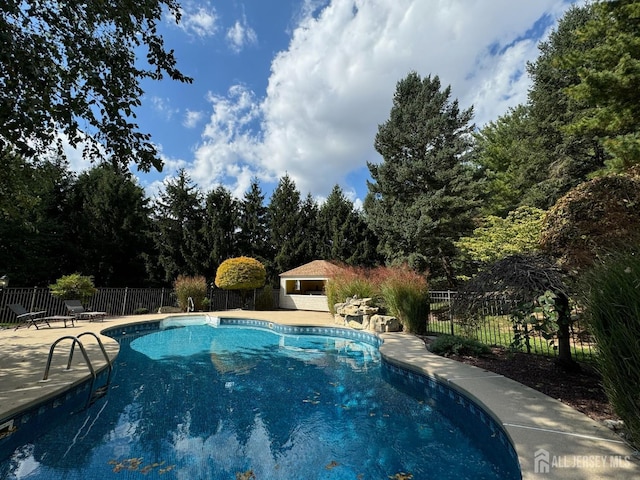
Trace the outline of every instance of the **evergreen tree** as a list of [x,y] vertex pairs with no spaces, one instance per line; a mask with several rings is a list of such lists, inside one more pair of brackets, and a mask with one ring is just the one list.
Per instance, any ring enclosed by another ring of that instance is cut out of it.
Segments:
[[218,267],[224,260],[236,256],[238,249],[237,232],[238,226],[239,206],[229,190],[221,185],[208,194],[205,201],[205,215],[204,238],[206,242],[206,247],[209,251],[209,262],[207,266],[206,277],[213,277]]
[[318,259],[320,247],[320,230],[318,220],[319,208],[317,203],[309,193],[301,204],[300,209],[298,229],[298,235],[300,239],[297,250],[294,256],[299,264],[303,264]]
[[269,234],[267,226],[267,208],[264,204],[264,196],[259,185],[258,180],[253,178],[249,190],[245,193],[240,206],[239,218],[238,245],[238,251],[241,255],[257,259],[265,263],[270,256],[269,245]]
[[[158,280],[166,284],[172,283],[180,274],[190,276],[203,275],[205,269],[204,264],[208,255],[203,237],[204,213],[202,194],[192,182],[185,170],[180,169],[176,178],[167,181],[164,189],[155,201],[152,218],[154,226],[153,231],[153,237],[157,255],[157,265],[160,275]],[[148,268],[153,271],[156,267],[150,257],[151,263]]]
[[139,287],[144,285],[146,280],[145,264],[143,255],[150,247],[150,227],[148,201],[143,190],[129,175],[114,171],[113,166],[103,164],[81,174],[70,192],[71,221],[69,231],[75,242],[77,263],[73,270],[93,277],[96,285],[104,287]]
[[486,200],[483,204],[481,210],[484,215],[504,217],[508,213],[522,204],[538,205],[550,202],[544,183],[549,181],[549,173],[546,157],[543,153],[542,139],[537,135],[537,129],[532,117],[530,106],[520,105],[494,121],[489,123],[474,135],[475,139],[473,162],[481,168],[484,177],[483,192]]
[[353,202],[346,198],[341,188],[337,184],[320,208],[318,218],[320,234],[319,257],[329,260],[337,260],[344,263],[356,266],[372,266],[377,263],[376,244],[375,239],[361,212],[355,208]]
[[478,203],[474,189],[474,172],[469,165],[468,154],[471,146],[472,108],[460,111],[457,100],[450,101],[450,86],[442,90],[438,76],[421,78],[417,73],[410,73],[406,78],[398,82],[389,119],[379,127],[374,146],[384,159],[380,164],[368,163],[373,182],[368,183],[369,191],[364,204],[368,222],[380,239],[380,250],[388,263],[406,262],[418,271],[429,270],[432,279],[443,280],[451,287],[455,282],[452,260],[456,253],[454,242],[472,230],[472,222]]
[[69,211],[67,199],[73,179],[66,162],[58,158],[48,159],[28,159],[8,149],[0,153],[0,240],[0,274],[9,276],[12,286],[46,286],[73,267],[74,260],[74,241],[69,232]]
[[[535,128],[531,136],[522,139],[531,145],[530,166],[526,175],[533,179],[529,191],[525,192],[521,205],[529,205],[547,209],[569,190],[587,179],[589,175],[604,165],[606,154],[600,141],[592,135],[571,131],[567,127],[583,116],[588,106],[586,102],[570,96],[566,93],[580,82],[579,69],[563,64],[562,60],[568,53],[591,48],[580,40],[581,32],[593,15],[592,5],[571,7],[560,20],[548,40],[539,44],[540,56],[526,67],[533,83],[528,96],[529,111]],[[534,170],[541,172],[543,176],[535,175]]]
[[267,268],[268,276],[275,285],[279,274],[300,265],[299,254],[299,247],[302,238],[299,231],[301,203],[300,193],[297,189],[293,180],[286,173],[280,180],[271,197],[267,212],[268,218],[268,230],[270,234],[270,242],[274,252],[272,264]]
[[586,136],[596,136],[601,139],[605,148],[613,157],[607,164],[610,171],[619,172],[640,163],[640,75],[640,3],[636,0],[597,1],[592,7],[592,15],[577,33],[577,40],[562,58],[562,67],[576,72],[580,80],[566,89],[570,98],[587,106],[580,115],[572,119],[571,132]]

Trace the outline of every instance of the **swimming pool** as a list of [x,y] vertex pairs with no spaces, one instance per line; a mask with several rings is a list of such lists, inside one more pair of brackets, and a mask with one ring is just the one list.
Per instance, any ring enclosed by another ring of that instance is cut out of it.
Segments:
[[141,333],[116,332],[122,345],[109,395],[33,442],[21,446],[0,467],[2,478],[178,478],[335,479],[438,478],[520,478],[516,467],[494,461],[439,410],[443,402],[418,394],[407,385],[407,377],[380,360],[375,337],[360,333],[358,338],[347,338],[339,330],[327,329],[290,330],[265,323],[238,322],[234,325],[207,324],[184,327],[176,320],[158,327],[177,327]]

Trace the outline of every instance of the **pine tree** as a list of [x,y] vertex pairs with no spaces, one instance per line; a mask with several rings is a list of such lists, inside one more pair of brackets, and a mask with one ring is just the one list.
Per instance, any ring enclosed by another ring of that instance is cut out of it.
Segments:
[[274,250],[273,263],[268,274],[273,282],[278,275],[299,265],[298,248],[301,241],[301,235],[299,230],[301,202],[300,194],[293,180],[287,174],[281,178],[272,194],[268,208],[268,229],[270,233],[270,242]]
[[103,164],[81,174],[71,190],[69,197],[71,212],[70,232],[77,248],[76,270],[93,277],[98,286],[107,287],[138,287],[146,284],[146,273],[143,255],[150,245],[150,227],[148,201],[143,190],[130,176],[114,170],[111,165]]
[[164,190],[156,200],[153,210],[154,231],[153,236],[158,256],[157,260],[161,271],[162,281],[172,283],[179,274],[192,276],[204,274],[204,260],[208,257],[204,247],[203,229],[204,221],[202,194],[192,182],[185,170],[181,168],[178,172],[177,177],[166,182]]
[[207,194],[205,201],[205,215],[204,236],[206,247],[209,252],[206,276],[212,279],[218,267],[224,260],[234,257],[238,252],[238,243],[237,234],[239,219],[239,206],[229,190],[221,185]]
[[239,216],[238,247],[238,251],[241,255],[258,259],[264,263],[270,256],[269,241],[269,235],[267,223],[267,208],[264,204],[264,195],[261,190],[258,180],[253,178],[249,189],[245,194],[241,202]]
[[356,266],[372,266],[377,263],[376,246],[377,242],[364,219],[362,213],[356,209],[353,203],[344,194],[339,186],[335,185],[330,194],[320,208],[318,217],[320,233],[319,257],[329,260],[337,260],[344,263]]
[[456,282],[451,259],[456,255],[455,241],[470,232],[474,213],[478,205],[474,183],[474,173],[469,164],[468,156],[471,145],[472,119],[472,108],[460,111],[457,100],[450,101],[450,87],[442,89],[438,76],[421,78],[417,73],[410,73],[406,78],[398,82],[389,119],[379,127],[374,146],[384,160],[381,164],[368,163],[373,182],[368,183],[369,191],[364,204],[368,221],[380,240],[379,248],[387,263],[405,262],[418,271],[429,271],[432,279],[445,280],[450,287]]

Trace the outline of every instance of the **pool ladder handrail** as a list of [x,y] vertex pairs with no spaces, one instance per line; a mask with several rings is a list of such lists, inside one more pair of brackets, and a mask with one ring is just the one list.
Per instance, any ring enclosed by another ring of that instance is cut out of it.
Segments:
[[94,368],[83,344],[79,338],[85,335],[91,335],[96,339],[104,357],[107,363],[108,373],[107,381],[105,386],[109,386],[113,369],[112,362],[108,355],[100,338],[93,332],[84,332],[77,336],[67,335],[59,338],[51,345],[48,358],[43,377],[41,381],[45,383],[48,379],[50,368],[56,346],[63,340],[72,340],[70,351],[67,364],[65,371],[70,371],[76,344],[78,345],[89,370],[91,374],[91,383],[89,391],[89,395],[86,406],[89,406],[93,397],[93,389],[97,376]]
[[195,307],[193,299],[190,295],[188,298],[187,313],[189,312],[193,312],[195,311]]

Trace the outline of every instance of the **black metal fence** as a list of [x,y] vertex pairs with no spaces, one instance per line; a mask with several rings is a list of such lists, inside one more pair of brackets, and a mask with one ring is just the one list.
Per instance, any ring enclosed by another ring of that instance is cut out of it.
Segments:
[[[428,334],[454,334],[476,339],[490,346],[510,347],[514,339],[514,325],[509,316],[515,305],[507,299],[494,298],[487,301],[481,314],[473,318],[459,318],[455,316],[451,307],[456,297],[456,291],[431,291],[430,296],[430,311],[427,327]],[[574,359],[582,361],[590,361],[596,353],[595,343],[579,308],[574,306],[572,314],[573,321],[570,329],[572,353]],[[557,338],[545,339],[540,333],[533,331],[528,331],[530,353],[553,356],[557,354]]]
[[[86,306],[88,310],[104,311],[113,316],[132,315],[146,310],[151,313],[158,312],[161,307],[177,307],[177,299],[172,289],[164,288],[100,288]],[[8,288],[0,291],[0,324],[9,326],[17,321],[14,313],[7,306],[11,304],[19,304],[29,311],[46,311],[46,315],[67,315],[67,309],[62,299],[53,296],[48,288],[36,288]],[[209,310],[216,311],[240,308],[255,309],[257,297],[262,290],[256,290],[243,294],[237,291],[210,289],[207,294],[209,302]],[[278,290],[272,290],[272,297],[273,308],[278,308]]]
[[[509,313],[514,307],[507,299],[493,299],[486,304],[482,315],[473,319],[456,318],[451,307],[456,295],[456,291],[431,291],[430,296],[430,310],[427,328],[429,334],[455,334],[473,338],[489,345],[509,347],[514,339],[513,323],[511,322]],[[87,308],[93,310],[104,311],[113,316],[133,315],[142,311],[157,312],[162,307],[177,306],[177,300],[172,289],[164,288],[100,288],[91,298]],[[8,288],[0,291],[0,325],[10,326],[16,322],[15,314],[6,306],[16,303],[20,304],[30,311],[46,311],[48,315],[67,315],[67,310],[63,301],[51,294],[49,288]],[[239,308],[251,310],[256,309],[256,300],[262,290],[255,290],[243,295],[237,291],[210,289],[207,294],[210,311],[220,311]],[[576,308],[573,315],[574,319],[571,328],[572,352],[576,360],[590,360],[595,354],[595,345],[593,339],[581,317],[581,312]],[[555,355],[557,342],[550,342],[535,332],[529,332],[529,347],[532,354]],[[275,288],[272,292],[272,308],[279,309],[279,291]]]

